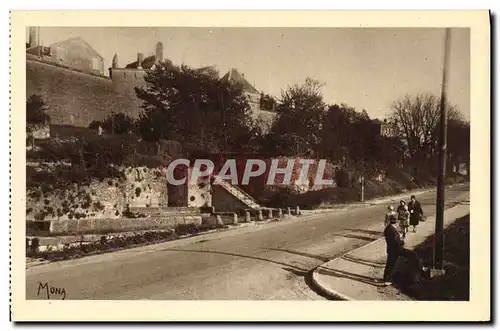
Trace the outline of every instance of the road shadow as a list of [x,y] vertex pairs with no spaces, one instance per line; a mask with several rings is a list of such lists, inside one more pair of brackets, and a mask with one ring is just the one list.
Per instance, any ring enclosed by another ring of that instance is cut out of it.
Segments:
[[332,236],[349,238],[353,239],[357,239],[367,241],[373,241],[379,238],[374,238],[372,237],[359,235],[351,234],[341,234],[331,233]]
[[268,248],[269,250],[274,251],[286,252],[287,253],[298,255],[315,259],[325,262],[327,262],[331,260],[331,258],[324,256],[309,254],[307,253],[290,250],[275,248]]
[[[291,273],[295,275],[304,279],[304,281],[309,288],[318,295],[328,300],[334,300],[320,291],[316,289],[313,283],[313,273],[315,269],[307,270],[290,264],[268,259],[264,258],[257,257],[238,254],[226,252],[212,251],[191,250],[185,249],[164,249],[160,251],[180,252],[195,253],[215,254],[222,255],[245,258],[250,259],[281,265],[283,270]],[[309,256],[309,254],[298,252],[293,252],[300,255],[307,256],[314,258],[318,258],[313,255]],[[287,250],[273,249],[269,250],[281,251],[285,251]]]
[[383,268],[385,267],[385,263],[382,263],[353,257],[348,255],[344,255],[343,257],[342,255],[342,259],[355,263],[377,268]]
[[377,231],[361,229],[351,228],[346,228],[345,230],[356,232],[360,232],[364,233],[378,236],[382,236],[383,234],[383,232],[381,231]]
[[319,267],[317,271],[319,274],[326,275],[338,278],[344,278],[354,280],[360,282],[378,287],[380,287],[384,286],[384,284],[376,279],[371,277],[361,275],[340,270],[323,267]]
[[298,270],[303,272],[307,272],[307,270],[297,267],[293,265],[282,262],[272,260],[264,258],[254,256],[250,256],[232,253],[227,252],[211,251],[194,250],[184,249],[162,249],[161,251],[177,252],[196,253],[213,254],[230,256],[251,259],[266,262],[271,263]]

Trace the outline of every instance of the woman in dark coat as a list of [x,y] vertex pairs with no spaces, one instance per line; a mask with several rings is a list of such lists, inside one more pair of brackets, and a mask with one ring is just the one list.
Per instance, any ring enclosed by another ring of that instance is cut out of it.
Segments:
[[416,228],[419,224],[420,220],[423,215],[423,210],[422,210],[420,202],[416,200],[416,199],[415,195],[411,195],[411,200],[408,204],[408,208],[410,212],[410,225],[413,226],[413,232],[416,232]]

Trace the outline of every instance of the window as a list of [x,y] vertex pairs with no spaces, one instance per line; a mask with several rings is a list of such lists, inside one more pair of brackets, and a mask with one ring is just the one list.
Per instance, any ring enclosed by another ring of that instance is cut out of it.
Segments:
[[98,58],[92,58],[92,69],[96,70],[100,70],[100,67],[99,62],[100,62]]

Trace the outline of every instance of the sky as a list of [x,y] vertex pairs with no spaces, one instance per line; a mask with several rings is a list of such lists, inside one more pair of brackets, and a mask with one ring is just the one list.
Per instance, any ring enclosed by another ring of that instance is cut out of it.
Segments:
[[[216,65],[222,77],[230,68],[236,68],[260,91],[279,97],[283,89],[294,83],[303,83],[308,76],[325,83],[322,90],[325,102],[332,104],[345,103],[359,110],[365,109],[372,118],[383,118],[389,112],[391,103],[407,94],[432,93],[439,96],[441,91],[444,45],[444,29],[430,28],[207,28],[163,27],[159,28],[67,27],[40,27],[40,43],[45,46],[73,37],[81,37],[105,58],[105,68],[110,67],[113,55],[117,54],[120,68],[136,60],[138,51],[146,56],[154,54],[156,42],[161,41],[164,46],[164,56],[177,64],[183,63],[193,67]],[[450,60],[450,70],[447,90],[449,102],[458,107],[466,120],[470,119],[470,39],[469,28],[452,29]]]

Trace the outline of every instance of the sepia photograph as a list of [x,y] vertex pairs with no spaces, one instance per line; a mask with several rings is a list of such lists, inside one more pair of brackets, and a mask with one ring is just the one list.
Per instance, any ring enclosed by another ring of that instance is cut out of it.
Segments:
[[[473,258],[478,255],[471,234],[471,200],[490,198],[470,188],[490,173],[471,173],[471,165],[489,164],[489,150],[471,142],[471,115],[489,117],[489,98],[481,98],[483,109],[473,108],[471,88],[482,83],[489,92],[489,77],[474,81],[471,46],[474,34],[468,23],[442,26],[253,26],[233,26],[212,21],[212,26],[130,26],[63,24],[32,24],[18,26],[26,42],[16,61],[25,75],[23,100],[19,100],[18,145],[24,147],[15,171],[25,173],[19,178],[18,215],[18,262],[23,264],[25,281],[17,287],[24,303],[67,301],[80,302],[128,300],[137,301],[216,301],[337,302],[472,302],[471,283],[490,281],[488,268],[481,277],[471,274]],[[489,209],[473,219],[485,240],[490,237]],[[488,12],[473,17],[487,28],[485,37],[489,46]],[[474,130],[489,130],[489,121],[474,122]],[[483,155],[483,159],[473,158],[471,148]],[[482,48],[483,55],[489,62],[489,49]],[[489,254],[489,244],[480,248]]]

